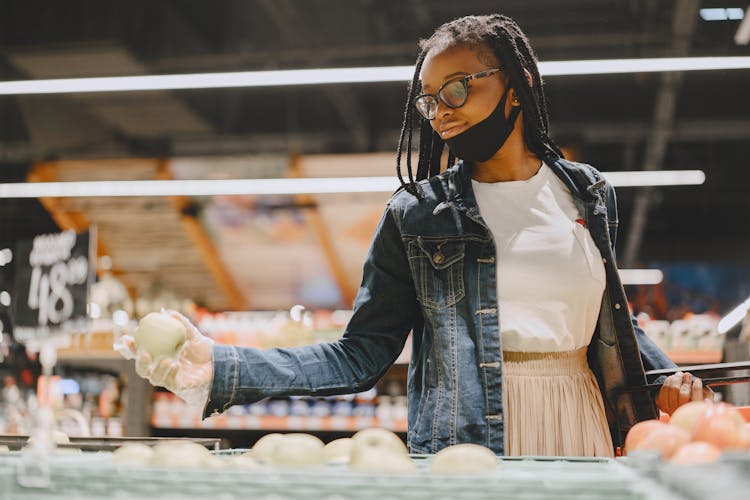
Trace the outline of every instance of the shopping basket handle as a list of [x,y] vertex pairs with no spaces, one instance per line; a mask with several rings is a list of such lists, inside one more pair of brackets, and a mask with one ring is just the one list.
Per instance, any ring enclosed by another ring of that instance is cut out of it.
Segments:
[[671,375],[680,372],[689,372],[693,374],[712,375],[719,375],[724,374],[729,371],[740,370],[750,370],[750,361],[743,361],[739,362],[724,363],[683,366],[672,368],[652,370],[645,372],[646,377],[657,377],[663,375]]
[[[729,372],[737,370],[750,370],[750,361],[684,366],[673,368],[652,370],[644,372],[648,380],[664,375],[672,375],[678,372],[688,372],[701,378],[704,386],[711,387],[750,382],[750,375],[725,375]],[[623,388],[622,392],[630,393],[647,392],[658,392],[663,385],[659,383],[648,383],[641,386]]]

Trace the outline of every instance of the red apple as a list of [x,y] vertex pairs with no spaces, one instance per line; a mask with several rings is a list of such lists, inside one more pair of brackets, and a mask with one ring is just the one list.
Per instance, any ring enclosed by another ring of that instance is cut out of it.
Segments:
[[681,465],[691,465],[712,463],[717,461],[720,458],[721,450],[713,445],[708,443],[698,441],[689,443],[681,447],[671,458],[670,462]]
[[744,445],[745,443],[744,449],[750,451],[750,422],[747,422],[743,424],[743,431]]
[[692,441],[703,441],[712,444],[721,449],[741,449],[745,446],[745,423],[742,417],[733,406],[725,403],[718,403],[709,405],[704,413],[698,417],[693,428]]
[[650,430],[637,445],[633,447],[631,451],[640,450],[658,451],[663,459],[667,460],[671,458],[678,449],[690,442],[690,434],[679,428],[667,424],[663,424]]
[[626,454],[631,450],[635,449],[642,439],[652,430],[660,426],[664,426],[668,425],[656,420],[646,420],[637,423],[628,431],[625,442],[625,452]]
[[707,409],[712,403],[704,401],[691,401],[679,407],[671,416],[669,424],[675,426],[691,434],[692,434],[697,420]]

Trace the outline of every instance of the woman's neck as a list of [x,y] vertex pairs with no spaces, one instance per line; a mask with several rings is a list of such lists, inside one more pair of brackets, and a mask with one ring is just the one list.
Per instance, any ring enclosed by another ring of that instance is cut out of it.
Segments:
[[490,159],[484,162],[476,163],[473,167],[471,175],[474,180],[487,183],[526,180],[534,176],[539,170],[542,163],[539,157],[527,148],[521,133],[520,127],[517,127],[500,150]]

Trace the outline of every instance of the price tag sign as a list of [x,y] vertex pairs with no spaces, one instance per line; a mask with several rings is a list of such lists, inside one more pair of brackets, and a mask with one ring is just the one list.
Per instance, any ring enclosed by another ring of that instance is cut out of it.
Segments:
[[95,240],[94,231],[78,234],[72,231],[36,236],[33,240],[20,242],[17,246],[15,277],[16,298],[14,302],[14,335],[20,341],[26,343],[40,341],[61,334],[80,333],[86,331],[88,324],[87,308],[89,288],[95,278],[94,257]]

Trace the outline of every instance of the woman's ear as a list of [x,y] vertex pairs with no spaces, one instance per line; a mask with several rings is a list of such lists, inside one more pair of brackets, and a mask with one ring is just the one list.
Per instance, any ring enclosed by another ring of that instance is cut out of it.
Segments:
[[[511,97],[511,104],[515,106],[520,106],[520,98],[515,88],[512,88],[511,91],[512,92]],[[533,80],[529,71],[524,68],[524,75],[528,83],[529,87],[533,87]]]
[[530,73],[527,69],[524,68],[524,74],[530,88],[533,87],[533,81],[532,77]]

